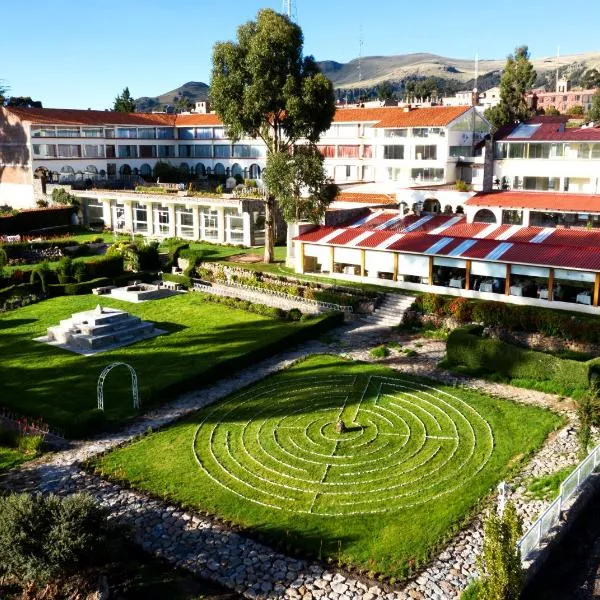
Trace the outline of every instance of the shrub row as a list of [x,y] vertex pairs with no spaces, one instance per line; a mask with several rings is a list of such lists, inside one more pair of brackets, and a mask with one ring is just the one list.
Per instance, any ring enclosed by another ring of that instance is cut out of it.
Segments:
[[474,322],[488,326],[501,327],[510,331],[536,332],[569,340],[594,343],[600,342],[600,319],[594,316],[576,315],[548,308],[514,305],[501,302],[442,296],[435,294],[425,294],[416,298],[413,308],[421,313],[453,318],[459,323],[465,324]]
[[52,297],[67,295],[78,295],[91,293],[94,288],[111,285],[112,281],[111,279],[105,277],[102,277],[77,283],[49,284],[48,287],[48,294]]
[[71,222],[71,216],[75,210],[71,207],[55,207],[37,210],[23,210],[12,216],[0,217],[0,235],[13,235],[41,229],[48,229],[54,227],[69,226]]
[[558,358],[550,354],[517,347],[497,339],[482,337],[483,327],[474,325],[455,329],[447,339],[446,365],[450,367],[469,374],[499,377],[505,380],[521,380],[544,390],[570,396],[588,392],[592,381],[600,370],[600,358],[584,362]]

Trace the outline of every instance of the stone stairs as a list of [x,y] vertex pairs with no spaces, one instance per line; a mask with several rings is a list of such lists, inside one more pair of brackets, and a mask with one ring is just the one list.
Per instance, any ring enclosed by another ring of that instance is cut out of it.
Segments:
[[379,307],[373,313],[362,318],[362,320],[373,326],[386,327],[394,327],[401,323],[404,313],[412,304],[415,298],[412,296],[403,295],[399,294],[387,293]]

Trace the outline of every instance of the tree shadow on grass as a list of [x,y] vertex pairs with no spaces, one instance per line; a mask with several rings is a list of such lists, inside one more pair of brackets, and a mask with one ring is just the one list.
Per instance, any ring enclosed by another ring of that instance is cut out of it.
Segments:
[[9,329],[36,322],[38,319],[4,319],[0,318],[0,330],[5,329]]

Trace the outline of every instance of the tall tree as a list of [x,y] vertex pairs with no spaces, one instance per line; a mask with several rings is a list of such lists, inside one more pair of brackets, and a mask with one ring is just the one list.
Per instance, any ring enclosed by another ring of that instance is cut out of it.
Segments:
[[527,46],[522,46],[515,49],[514,55],[509,55],[500,82],[500,100],[499,104],[486,110],[484,114],[491,123],[495,130],[505,125],[528,120],[535,113],[527,104],[525,96],[526,92],[530,90],[536,81],[536,73],[530,60],[530,54]]
[[277,202],[285,220],[289,222],[298,222],[302,220],[307,220],[317,224],[321,219],[328,205],[335,199],[339,188],[327,178],[323,162],[323,157],[314,144],[302,144],[295,147],[293,152],[287,153],[281,152],[273,155],[263,174],[263,180],[268,190],[277,198]]
[[115,99],[113,109],[118,112],[135,112],[136,105],[134,100],[130,93],[129,88],[125,87],[121,95],[117,96]]
[[[236,140],[244,136],[262,139],[267,147],[266,167],[267,171],[275,157],[289,152],[297,141],[303,139],[311,143],[317,142],[322,132],[329,128],[335,113],[335,104],[332,84],[320,71],[312,56],[303,56],[303,35],[300,28],[285,16],[269,9],[258,11],[256,19],[240,26],[237,32],[237,41],[218,43],[214,47],[212,59],[213,64],[210,91],[210,101],[226,128],[231,139]],[[272,262],[274,258],[274,218],[276,206],[275,194],[269,188],[265,203],[265,262]]]
[[391,99],[393,96],[394,90],[389,81],[383,81],[378,85],[376,89],[377,97],[380,100],[384,100]]
[[597,90],[592,97],[591,107],[587,114],[588,120],[596,122],[600,122],[600,90]]
[[600,88],[600,72],[596,68],[592,68],[587,70],[583,75],[581,79],[580,84],[584,89]]
[[34,108],[42,108],[42,101],[35,101],[30,97],[19,97],[11,96],[6,100],[5,105],[8,107]]

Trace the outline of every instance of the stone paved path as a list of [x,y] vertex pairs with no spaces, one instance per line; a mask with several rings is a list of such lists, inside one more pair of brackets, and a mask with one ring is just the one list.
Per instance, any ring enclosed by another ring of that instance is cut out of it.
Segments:
[[[476,557],[480,550],[482,538],[480,518],[475,518],[419,576],[401,589],[389,590],[319,565],[279,554],[268,547],[196,513],[187,512],[134,491],[127,490],[86,473],[80,467],[80,461],[128,440],[152,428],[160,427],[285,367],[306,354],[325,352],[371,361],[368,349],[392,337],[416,351],[418,356],[410,358],[397,352],[381,361],[390,367],[526,402],[552,407],[572,417],[571,406],[550,395],[477,380],[453,377],[435,366],[445,351],[443,343],[425,339],[400,338],[389,330],[358,322],[344,325],[315,341],[309,342],[229,377],[206,389],[189,393],[141,417],[123,431],[96,440],[74,444],[73,448],[32,461],[4,478],[3,484],[13,489],[43,490],[66,494],[78,491],[89,491],[103,505],[109,508],[111,519],[131,526],[137,541],[145,548],[199,574],[232,588],[250,598],[358,600],[425,598],[440,599],[455,598],[476,573]],[[551,472],[572,461],[576,446],[574,431],[570,425],[547,441],[540,453],[527,465],[525,472],[539,474]],[[541,508],[541,504],[528,501],[517,479],[515,496],[519,509],[529,523]]]

